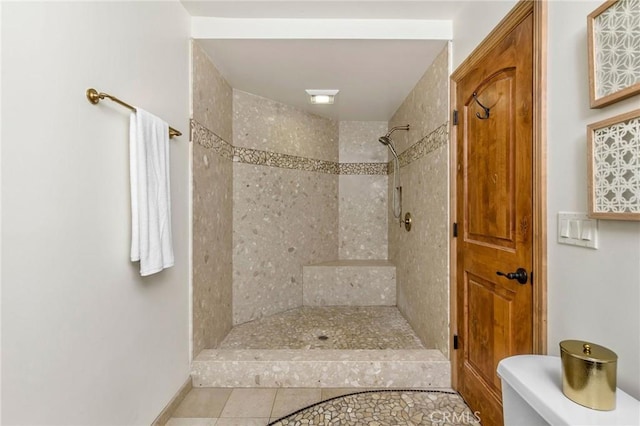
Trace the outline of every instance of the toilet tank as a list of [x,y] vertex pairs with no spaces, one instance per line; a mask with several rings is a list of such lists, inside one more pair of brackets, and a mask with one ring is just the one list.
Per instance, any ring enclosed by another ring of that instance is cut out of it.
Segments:
[[619,389],[616,393],[616,409],[612,411],[600,411],[581,406],[567,398],[562,392],[562,384],[561,361],[559,357],[536,355],[519,355],[501,360],[497,370],[502,382],[504,426],[538,425],[640,425],[640,402]]

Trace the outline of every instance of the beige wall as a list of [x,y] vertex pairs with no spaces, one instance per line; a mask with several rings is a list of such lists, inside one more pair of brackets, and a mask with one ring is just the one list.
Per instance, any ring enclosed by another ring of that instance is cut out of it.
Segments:
[[[439,349],[448,357],[449,288],[448,211],[449,199],[448,158],[448,49],[444,48],[390,120],[389,127],[411,124],[411,131],[396,131],[392,136],[400,156],[400,181],[403,188],[403,215],[409,211],[413,218],[413,227],[409,233],[399,226],[389,205],[389,259],[396,264],[397,296],[398,307],[427,348]],[[389,200],[392,196],[393,176],[389,176]]]
[[[189,204],[188,79],[190,18],[179,2],[2,2],[2,143],[2,420],[3,425],[149,425],[189,376]],[[175,266],[144,278],[139,275],[139,264],[130,261],[129,110],[107,100],[92,106],[83,95],[89,86],[113,94],[160,117],[184,134],[170,141],[172,230]]]
[[[364,175],[350,174],[340,174],[339,182],[339,259],[386,259],[388,254],[387,237],[387,174],[368,174]],[[387,122],[357,121],[340,121],[339,126],[339,155],[340,163],[387,163],[387,148],[378,142],[378,138],[387,132]]]
[[232,327],[232,224],[233,218],[232,203],[232,149],[230,144],[232,140],[232,90],[205,53],[196,42],[192,42],[193,156],[193,276],[192,309],[192,349],[194,357],[203,349],[216,347]]
[[548,136],[548,349],[550,354],[559,355],[559,342],[565,339],[577,339],[590,341],[606,346],[618,354],[618,386],[636,398],[640,398],[640,222],[598,220],[599,248],[595,250],[557,244],[557,215],[559,211],[587,212],[587,171],[586,125],[639,108],[640,94],[602,109],[589,109],[586,16],[602,4],[599,0],[576,2],[549,2]]
[[238,150],[237,161],[233,165],[233,197],[234,201],[233,244],[233,322],[238,324],[302,305],[302,265],[338,259],[338,179],[336,163],[338,156],[338,122],[307,113],[262,97],[235,90],[233,106],[234,113],[233,128],[236,145],[250,150]]

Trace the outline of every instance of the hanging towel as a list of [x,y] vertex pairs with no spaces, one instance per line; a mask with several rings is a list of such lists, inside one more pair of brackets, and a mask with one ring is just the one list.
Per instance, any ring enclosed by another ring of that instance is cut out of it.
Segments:
[[157,117],[137,107],[135,112],[130,115],[130,167],[132,222],[131,261],[140,261],[140,274],[144,276],[151,275],[174,265],[173,247],[172,249],[169,151],[169,125]]

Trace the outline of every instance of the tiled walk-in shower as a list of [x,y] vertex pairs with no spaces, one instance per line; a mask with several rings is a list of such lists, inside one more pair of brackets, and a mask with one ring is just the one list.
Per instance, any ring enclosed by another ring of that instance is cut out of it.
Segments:
[[[194,179],[193,316],[193,352],[192,375],[194,387],[324,388],[331,387],[450,387],[448,316],[448,220],[447,216],[448,140],[448,53],[445,47],[389,121],[341,121],[324,117],[232,88],[196,41],[193,46],[193,119],[191,123]],[[391,175],[398,173],[402,179],[404,211],[415,217],[411,233],[398,226],[390,209]],[[411,130],[393,135],[401,170],[388,169],[388,149],[377,141],[391,127],[411,123]]]

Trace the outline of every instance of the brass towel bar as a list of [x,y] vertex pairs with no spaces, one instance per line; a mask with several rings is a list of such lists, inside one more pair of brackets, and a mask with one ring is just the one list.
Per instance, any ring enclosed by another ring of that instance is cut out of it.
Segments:
[[[100,92],[92,88],[88,88],[86,92],[86,96],[89,102],[93,104],[98,104],[100,100],[107,98],[135,112],[136,108],[128,104],[114,96],[110,95],[106,93]],[[181,132],[169,126],[169,137],[180,136],[183,134]]]

